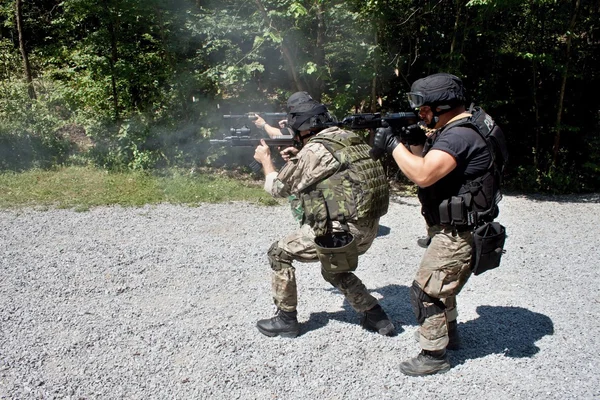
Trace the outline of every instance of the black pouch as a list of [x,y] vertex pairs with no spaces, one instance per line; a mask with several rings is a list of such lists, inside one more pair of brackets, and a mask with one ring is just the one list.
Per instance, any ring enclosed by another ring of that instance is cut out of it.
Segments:
[[478,275],[488,270],[499,267],[506,237],[505,227],[497,222],[489,222],[476,229],[473,235],[473,246],[474,248],[472,264],[472,270],[474,275]]
[[465,203],[463,197],[457,196],[452,196],[450,203],[451,216],[453,224],[458,225],[463,225],[467,224],[467,212]]
[[448,225],[452,222],[450,206],[449,202],[446,198],[446,200],[443,200],[439,207],[440,223],[444,225]]

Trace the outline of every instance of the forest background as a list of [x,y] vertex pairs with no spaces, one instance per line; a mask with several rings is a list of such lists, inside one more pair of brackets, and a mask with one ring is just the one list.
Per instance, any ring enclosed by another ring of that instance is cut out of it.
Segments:
[[233,152],[207,142],[228,133],[222,115],[252,112],[285,112],[285,98],[295,91],[305,90],[324,103],[340,119],[351,113],[409,111],[405,96],[414,80],[435,72],[450,72],[463,78],[470,101],[482,106],[502,127],[509,141],[510,158],[506,173],[508,187],[519,191],[556,193],[600,191],[600,0],[469,0],[410,1],[398,0],[337,1],[319,0],[220,0],[216,1],[186,0],[0,0],[0,172],[75,165],[92,166],[108,170],[135,170],[158,171],[168,168],[241,167],[251,158],[251,151]]

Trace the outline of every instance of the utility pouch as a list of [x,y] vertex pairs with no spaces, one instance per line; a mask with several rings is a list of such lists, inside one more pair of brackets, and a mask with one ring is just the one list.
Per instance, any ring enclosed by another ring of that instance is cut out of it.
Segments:
[[475,230],[473,234],[473,251],[472,270],[474,275],[478,275],[488,270],[493,269],[499,266],[503,252],[506,236],[505,227],[497,222],[488,222]]
[[328,214],[325,199],[322,192],[317,190],[311,192],[303,195],[303,200],[305,216],[304,222],[310,225],[315,233],[316,236],[324,235],[327,231],[328,227]]
[[465,225],[467,222],[467,212],[465,203],[463,197],[457,196],[452,196],[450,203],[450,207],[452,222],[455,225]]
[[353,235],[347,232],[335,232],[319,236],[314,239],[317,254],[324,270],[328,272],[338,273],[356,271],[358,264],[358,247]]
[[447,199],[442,201],[442,202],[439,206],[440,224],[444,225],[448,225],[452,222],[450,206],[449,207],[449,202]]

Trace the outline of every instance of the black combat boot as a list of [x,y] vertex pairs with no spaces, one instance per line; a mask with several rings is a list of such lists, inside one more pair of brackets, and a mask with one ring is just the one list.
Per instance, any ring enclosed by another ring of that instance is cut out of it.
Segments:
[[445,350],[433,351],[422,350],[417,357],[408,360],[400,363],[400,369],[402,373],[411,376],[420,376],[431,375],[448,371],[451,367]]
[[429,237],[422,237],[417,240],[418,247],[419,246],[423,248],[427,248],[429,245],[431,241],[431,238]]
[[395,332],[395,328],[393,324],[385,312],[379,304],[370,309],[365,312],[362,318],[361,322],[361,326],[368,330],[373,331],[385,336],[392,336]]
[[259,320],[256,325],[259,331],[263,334],[270,337],[281,336],[281,337],[292,338],[297,337],[299,333],[299,324],[297,318],[297,311],[288,312],[278,309],[274,317],[267,319]]
[[[448,323],[448,332],[449,340],[448,344],[446,348],[448,350],[460,350],[460,339],[457,326],[457,320]],[[418,328],[414,333],[414,337],[417,342],[421,341],[420,340],[420,332]]]

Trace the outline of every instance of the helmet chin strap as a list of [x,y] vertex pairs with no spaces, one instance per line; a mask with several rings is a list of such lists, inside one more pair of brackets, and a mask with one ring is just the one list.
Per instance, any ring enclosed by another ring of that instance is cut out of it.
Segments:
[[432,118],[432,122],[431,122],[425,126],[427,126],[427,128],[434,129],[437,124],[439,121],[439,116],[434,114],[434,117]]
[[432,122],[428,124],[427,123],[427,127],[431,129],[435,128],[435,127],[439,121],[439,117],[443,114],[449,112],[452,108],[449,106],[442,106],[443,108],[442,109],[438,111],[438,107],[441,107],[439,106],[430,106],[433,114]]

